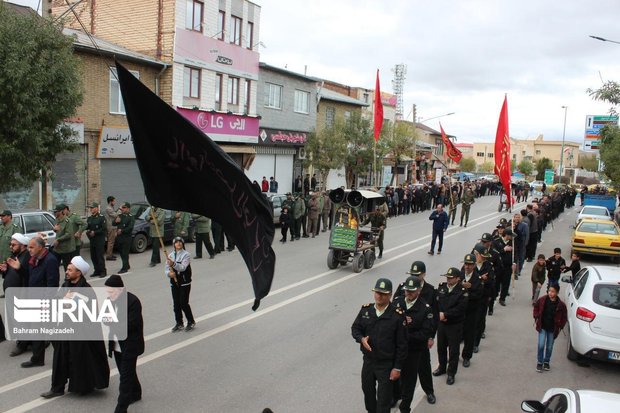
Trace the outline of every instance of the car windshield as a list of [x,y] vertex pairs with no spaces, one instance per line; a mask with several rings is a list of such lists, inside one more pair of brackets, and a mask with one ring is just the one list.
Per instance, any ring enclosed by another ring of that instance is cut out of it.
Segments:
[[602,234],[609,235],[618,235],[618,231],[616,227],[612,223],[608,224],[603,223],[591,222],[583,221],[577,230],[577,231],[581,232]]
[[620,285],[614,284],[596,284],[593,290],[593,301],[598,304],[613,309],[620,310]]
[[603,208],[584,207],[582,211],[581,210],[581,214],[595,215],[606,216],[608,215],[607,210]]

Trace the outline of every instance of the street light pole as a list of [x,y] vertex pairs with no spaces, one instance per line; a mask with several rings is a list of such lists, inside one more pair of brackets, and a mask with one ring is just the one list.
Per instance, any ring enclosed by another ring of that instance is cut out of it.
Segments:
[[419,121],[420,123],[429,121],[430,120],[436,119],[441,117],[448,116],[455,114],[455,112],[451,112],[442,115],[436,116],[430,118],[424,119],[426,118],[419,118]]
[[563,182],[562,181],[563,173],[563,160],[564,156],[565,138],[566,125],[567,111],[568,106],[561,106],[564,110],[564,122],[562,140],[561,152],[560,163],[560,168],[559,172],[560,176],[559,179],[559,183]]
[[620,44],[620,42],[613,40],[608,39],[597,36],[590,35],[589,37],[600,41],[609,42],[613,43]]

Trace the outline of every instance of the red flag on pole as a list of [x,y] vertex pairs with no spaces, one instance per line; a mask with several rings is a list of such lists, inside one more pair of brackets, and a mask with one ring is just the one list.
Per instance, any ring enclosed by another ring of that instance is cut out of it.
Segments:
[[507,104],[507,97],[505,97],[500,114],[496,136],[494,152],[495,162],[495,174],[498,176],[506,194],[508,205],[512,205],[511,188],[511,166],[510,151],[509,128]]
[[456,163],[459,163],[462,158],[462,152],[456,148],[454,144],[446,135],[442,126],[439,121],[442,139],[442,140],[446,149],[446,153],[449,158]]
[[377,68],[376,83],[375,91],[374,112],[374,137],[375,141],[379,140],[380,135],[383,122],[383,106],[381,101],[381,97],[379,77],[379,71]]

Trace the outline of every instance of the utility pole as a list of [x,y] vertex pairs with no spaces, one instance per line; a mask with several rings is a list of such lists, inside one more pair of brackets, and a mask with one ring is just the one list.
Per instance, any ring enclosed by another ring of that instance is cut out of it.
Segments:
[[567,110],[568,106],[561,106],[564,110],[564,122],[562,139],[561,154],[560,160],[559,177],[559,183],[563,182],[562,181],[563,173],[563,160],[564,156],[565,138],[566,122],[567,114]]

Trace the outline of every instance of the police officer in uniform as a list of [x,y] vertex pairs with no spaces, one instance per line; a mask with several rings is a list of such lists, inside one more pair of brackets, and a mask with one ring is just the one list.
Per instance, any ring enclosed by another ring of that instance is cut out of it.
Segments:
[[403,310],[395,307],[390,301],[392,290],[392,282],[385,278],[379,278],[373,289],[375,303],[366,304],[362,306],[351,328],[352,335],[356,342],[360,343],[360,349],[363,353],[362,382],[362,388],[364,395],[365,408],[370,413],[389,413],[393,382],[399,379],[402,366],[407,356],[407,339],[404,325],[405,321]]
[[[499,301],[500,305],[505,306],[505,300],[508,294],[512,269],[513,258],[512,245],[512,240],[514,233],[508,228],[503,231],[503,236],[497,239],[493,243],[493,248],[500,254],[502,265],[502,267],[496,271],[496,283],[495,285],[496,295],[499,295]],[[493,315],[493,305],[491,304],[488,311],[488,315]]]
[[483,285],[483,289],[481,303],[478,314],[478,329],[476,335],[474,346],[474,354],[479,351],[480,340],[485,337],[486,319],[488,309],[496,294],[495,290],[496,268],[501,269],[502,267],[500,253],[492,247],[493,237],[488,233],[483,233],[480,242],[486,250],[481,254],[476,254],[476,269]]
[[[464,264],[461,273],[461,284],[466,290],[468,294],[468,298],[463,327],[463,348],[462,353],[463,363],[463,367],[469,368],[475,342],[475,338],[478,326],[478,314],[483,290],[483,286],[476,270],[476,257],[472,254],[467,254],[464,258]],[[475,247],[477,251],[484,248],[479,245]]]
[[401,373],[400,383],[402,399],[399,408],[401,413],[409,413],[411,404],[413,398],[418,376],[418,369],[422,353],[428,349],[428,340],[434,336],[434,317],[432,308],[420,296],[422,289],[422,282],[417,276],[409,276],[403,285],[404,295],[398,298],[394,301],[395,308],[404,310],[408,350],[408,354],[403,366]]
[[474,194],[471,188],[467,188],[462,198],[460,226],[463,226],[463,221],[465,217],[465,222],[464,226],[467,227],[467,225],[469,218],[470,209],[471,205],[475,202]]
[[129,202],[124,202],[121,206],[121,214],[115,219],[115,225],[117,228],[117,239],[119,244],[121,260],[122,260],[122,269],[117,273],[121,274],[126,273],[130,270],[129,259],[129,253],[132,242],[132,233],[135,221],[135,218],[129,212],[131,206]]
[[56,234],[56,237],[51,249],[58,259],[63,267],[67,269],[68,265],[75,254],[76,249],[74,232],[72,232],[73,226],[68,218],[65,214],[66,209],[66,205],[62,204],[57,204],[54,209],[54,214],[56,218],[56,222],[53,228]]
[[79,256],[81,247],[81,239],[82,233],[86,228],[86,224],[81,217],[74,212],[71,212],[69,208],[65,203],[63,213],[69,220],[69,230],[73,235],[75,239],[75,249],[73,254],[71,258],[75,256]]
[[10,246],[11,241],[13,234],[23,232],[20,226],[16,224],[12,221],[12,212],[9,210],[5,210],[0,213],[0,263],[5,262],[7,258],[11,257],[12,254]]
[[462,339],[463,331],[463,326],[468,298],[467,290],[460,283],[461,272],[456,268],[452,267],[443,275],[447,277],[447,282],[440,283],[437,290],[437,300],[439,313],[437,337],[437,348],[439,365],[433,373],[434,376],[440,376],[447,373],[448,375],[446,384],[450,385],[454,384],[459,361],[460,343]]
[[379,250],[378,259],[382,258],[384,234],[384,230],[386,226],[386,218],[381,211],[381,206],[377,205],[372,213],[368,215],[366,219],[363,221],[362,225],[366,225],[370,223],[372,228],[377,228],[378,232],[376,240],[376,244]]
[[86,226],[86,234],[90,241],[90,256],[94,267],[94,271],[91,277],[105,277],[107,273],[105,265],[105,259],[104,255],[105,251],[105,239],[107,232],[106,218],[99,212],[99,204],[96,202],[92,202],[89,207],[91,214],[87,219]]

